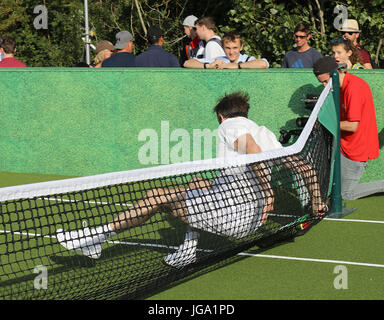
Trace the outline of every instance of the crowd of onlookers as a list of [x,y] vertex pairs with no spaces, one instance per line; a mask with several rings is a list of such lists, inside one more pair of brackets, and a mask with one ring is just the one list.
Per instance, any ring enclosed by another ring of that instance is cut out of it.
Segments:
[[[215,33],[215,21],[210,17],[197,18],[196,16],[190,15],[184,19],[183,24],[184,32],[190,41],[182,50],[179,58],[163,49],[164,39],[164,32],[157,26],[148,27],[147,34],[148,49],[137,55],[133,54],[134,48],[134,38],[129,31],[124,30],[117,33],[115,44],[107,40],[100,41],[95,48],[95,57],[90,66],[84,62],[77,64],[77,66],[96,68],[101,67],[174,67],[215,69],[234,68],[269,68],[269,62],[264,58],[258,59],[243,53],[243,40],[237,32],[227,32],[222,38]],[[340,30],[340,37],[331,41],[333,56],[339,64],[344,64],[347,69],[373,69],[370,55],[359,43],[360,30],[357,20],[347,19]],[[282,64],[282,68],[312,68],[314,64],[322,55],[319,51],[311,47],[309,43],[311,38],[311,27],[306,23],[299,23],[293,31],[295,45],[293,49],[288,51],[285,55]],[[24,63],[15,58],[16,50],[15,40],[9,37],[4,37],[0,42],[0,67],[27,67]]]

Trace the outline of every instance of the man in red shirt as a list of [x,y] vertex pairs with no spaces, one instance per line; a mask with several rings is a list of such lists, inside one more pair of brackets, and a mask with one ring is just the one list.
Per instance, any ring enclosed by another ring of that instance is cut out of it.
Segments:
[[364,49],[357,41],[360,35],[361,30],[359,30],[359,26],[357,21],[353,19],[347,19],[340,30],[342,33],[343,38],[348,40],[352,42],[357,49],[359,50],[363,63],[363,67],[366,69],[372,69],[372,63],[369,52]]
[[384,180],[377,181],[359,184],[360,179],[366,167],[368,161],[379,157],[379,142],[373,98],[370,87],[365,81],[358,77],[347,72],[342,72],[333,57],[323,57],[316,62],[313,68],[313,72],[320,82],[326,85],[330,78],[330,73],[334,70],[338,70],[340,85],[340,108],[341,160],[341,191],[343,200],[353,200],[380,192],[384,192]]
[[3,60],[1,61],[0,62],[0,67],[26,67],[26,65],[22,62],[15,58],[14,55],[16,51],[16,46],[15,48],[16,43],[14,39],[8,37],[4,37],[2,42],[1,44],[0,51],[4,56]]

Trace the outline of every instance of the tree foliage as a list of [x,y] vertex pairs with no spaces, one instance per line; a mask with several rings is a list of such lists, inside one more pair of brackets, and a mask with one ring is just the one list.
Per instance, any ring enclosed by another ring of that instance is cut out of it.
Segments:
[[[373,60],[384,61],[384,55],[382,43],[384,26],[384,0],[359,1],[355,0],[332,1],[326,0],[298,0],[294,1],[270,0],[204,0],[88,0],[89,24],[91,31],[91,41],[95,46],[98,41],[105,39],[115,42],[115,33],[121,30],[130,30],[135,38],[135,54],[145,51],[146,46],[145,37],[147,28],[152,24],[157,24],[164,30],[166,39],[165,49],[178,55],[186,39],[181,26],[183,20],[189,13],[200,17],[209,15],[214,17],[217,23],[217,32],[220,36],[226,31],[235,30],[241,33],[245,42],[244,51],[251,55],[267,58],[271,65],[276,67],[280,65],[286,51],[293,47],[293,29],[301,21],[309,22],[313,30],[311,45],[325,54],[330,54],[330,41],[340,35],[332,24],[337,16],[334,12],[335,5],[344,5],[348,10],[348,16],[358,20],[363,32],[361,36],[363,45],[371,54]],[[17,57],[29,66],[38,66],[53,67],[72,66],[79,62],[84,52],[84,9],[82,0],[0,0],[0,35],[10,35],[17,40]],[[45,5],[48,11],[48,29],[35,29],[34,20],[37,16],[33,9],[38,5]]]

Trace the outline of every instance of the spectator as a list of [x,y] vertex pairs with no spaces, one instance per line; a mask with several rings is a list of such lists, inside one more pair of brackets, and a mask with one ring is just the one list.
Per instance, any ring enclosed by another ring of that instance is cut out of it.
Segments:
[[[4,57],[4,53],[2,52],[0,52],[0,61],[2,61]],[[0,37],[0,47],[1,49],[2,40],[3,42],[1,35]]]
[[180,67],[179,61],[176,56],[166,51],[162,47],[164,40],[164,33],[159,27],[155,26],[148,27],[147,38],[149,45],[147,50],[136,57],[136,67]]
[[295,42],[297,47],[287,52],[285,55],[282,65],[283,68],[312,68],[314,64],[318,59],[322,57],[322,54],[317,51],[310,46],[308,42],[311,38],[311,30],[308,24],[304,23],[299,23],[296,27],[294,31]]
[[180,65],[183,65],[186,60],[196,57],[197,51],[198,51],[200,47],[204,46],[203,40],[202,42],[197,35],[195,25],[195,23],[198,18],[193,15],[189,15],[191,16],[186,17],[183,22],[183,26],[185,35],[191,40],[188,44],[184,46],[181,52],[180,57]]
[[215,24],[214,20],[210,17],[204,17],[196,20],[195,25],[197,35],[201,40],[205,41],[205,47],[200,47],[196,55],[198,59],[208,60],[225,55],[224,51],[222,47],[221,38],[215,34]]
[[368,84],[360,78],[345,71],[343,72],[338,69],[338,65],[336,61],[333,57],[323,57],[316,62],[313,68],[313,72],[320,82],[326,85],[330,78],[330,73],[334,70],[338,70],[339,79],[340,85],[340,118],[341,170],[341,195],[344,200],[355,200],[375,193],[384,192],[384,180],[358,184],[361,178],[367,165],[369,160],[378,158],[379,154],[379,144],[374,103],[372,93]]
[[350,40],[359,51],[362,58],[363,66],[366,69],[372,69],[372,63],[369,52],[366,51],[357,41],[360,35],[361,31],[359,28],[358,22],[356,20],[352,19],[347,19],[340,30],[342,33],[343,38]]
[[95,52],[96,55],[94,61],[90,66],[90,67],[94,67],[98,68],[102,66],[103,61],[109,58],[114,54],[115,48],[112,43],[106,40],[102,40],[97,44]]
[[102,62],[102,67],[135,67],[135,55],[132,54],[134,44],[133,41],[133,37],[131,33],[127,31],[121,31],[116,34],[116,43],[114,47],[118,50],[117,53]]
[[348,40],[343,38],[341,38],[332,40],[332,48],[333,56],[338,64],[347,63],[347,69],[363,69],[362,60],[360,53],[356,47],[354,46],[352,42]]
[[0,54],[2,54],[3,58],[0,62],[0,67],[26,67],[26,65],[22,62],[15,58],[14,55],[16,52],[16,43],[14,39],[7,37],[3,37],[0,49]]
[[215,58],[204,62],[196,59],[191,59],[185,62],[184,66],[188,68],[224,69],[229,68],[241,69],[252,68],[268,68],[270,63],[265,59],[257,59],[253,56],[249,57],[249,56],[245,54],[241,54],[241,50],[243,49],[242,39],[240,35],[234,32],[229,32],[224,35],[222,40],[225,54],[225,56]]

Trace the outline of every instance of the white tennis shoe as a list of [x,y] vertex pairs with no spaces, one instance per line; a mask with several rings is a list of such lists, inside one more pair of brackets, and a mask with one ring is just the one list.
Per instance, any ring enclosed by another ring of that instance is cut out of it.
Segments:
[[188,265],[196,262],[197,260],[196,253],[197,255],[197,247],[199,234],[194,231],[187,231],[184,242],[175,252],[167,255],[164,259],[164,262],[168,265],[180,269]]
[[97,259],[101,256],[103,236],[99,234],[94,230],[87,228],[82,229],[84,230],[72,231],[65,231],[61,229],[57,230],[57,239],[60,244],[64,247],[69,250],[74,250],[83,254],[93,259]]

